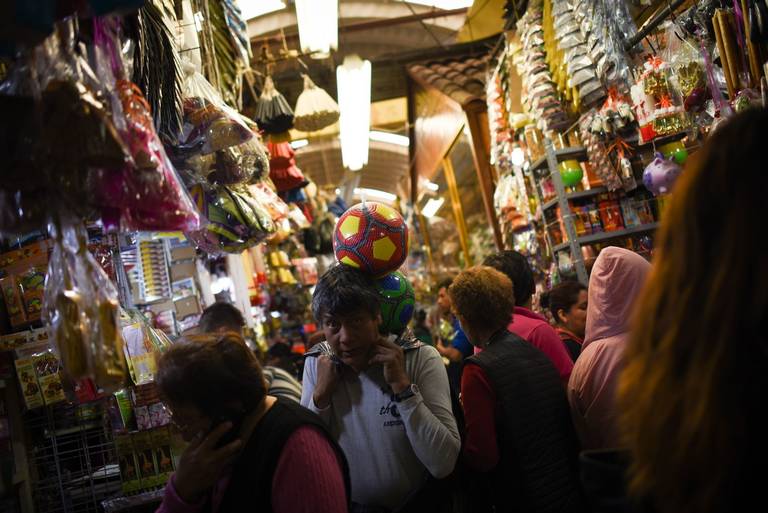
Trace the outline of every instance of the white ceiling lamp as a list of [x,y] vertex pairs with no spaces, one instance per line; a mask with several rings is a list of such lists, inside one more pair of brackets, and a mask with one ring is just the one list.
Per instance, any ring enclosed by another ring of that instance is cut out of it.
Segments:
[[393,133],[380,131],[370,131],[369,138],[373,141],[382,142],[407,147],[409,146],[409,137]]
[[338,0],[295,0],[295,4],[298,23],[300,43],[302,51],[309,54],[314,58],[326,58],[330,55],[330,51],[338,49]]
[[515,147],[512,151],[511,156],[511,160],[513,165],[518,166],[522,166],[525,161],[525,155],[523,151],[520,147]]
[[355,188],[353,192],[355,196],[368,200],[378,200],[385,201],[391,203],[395,202],[397,195],[376,189],[364,188]]
[[426,188],[431,191],[433,192],[437,192],[439,189],[439,185],[433,182],[429,181],[428,180],[425,184]]
[[400,0],[410,3],[435,7],[441,9],[453,9],[471,7],[473,3],[473,0]]
[[343,165],[351,171],[359,171],[368,161],[371,101],[371,63],[355,55],[345,56],[343,64],[337,67],[337,81],[338,101],[340,109],[340,134]]
[[240,7],[244,19],[247,20],[286,8],[286,1],[278,0],[238,0],[236,4]]
[[430,218],[434,216],[442,206],[444,202],[444,198],[430,198],[422,210],[422,215],[426,217],[426,218]]

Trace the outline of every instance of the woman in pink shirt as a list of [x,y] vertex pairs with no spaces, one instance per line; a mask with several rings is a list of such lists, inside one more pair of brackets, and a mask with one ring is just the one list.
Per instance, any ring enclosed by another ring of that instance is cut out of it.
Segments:
[[181,456],[177,470],[166,486],[164,499],[157,513],[214,513],[256,511],[283,513],[339,513],[348,511],[349,476],[344,455],[316,415],[295,403],[266,395],[265,382],[258,362],[238,333],[229,333],[191,337],[176,344],[161,357],[157,379],[157,383],[175,424],[189,445]]

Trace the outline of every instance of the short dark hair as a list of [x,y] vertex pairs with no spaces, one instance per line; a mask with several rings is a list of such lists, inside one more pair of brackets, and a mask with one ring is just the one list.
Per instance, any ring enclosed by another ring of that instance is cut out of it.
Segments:
[[198,325],[198,330],[202,333],[214,333],[222,329],[238,332],[242,330],[246,323],[242,313],[233,304],[226,302],[216,302],[204,310],[200,318]]
[[578,302],[580,292],[588,288],[578,281],[569,280],[561,283],[555,286],[549,291],[543,294],[541,298],[540,304],[542,308],[550,310],[556,322],[561,322],[558,316],[558,311],[562,309],[566,312]]
[[492,267],[505,274],[512,282],[514,290],[515,305],[522,306],[527,304],[535,291],[535,284],[533,275],[533,271],[526,257],[518,252],[510,250],[505,250],[485,258],[483,265]]
[[457,312],[469,326],[474,328],[481,327],[496,330],[507,326],[512,315],[514,307],[513,287],[510,279],[501,272],[489,266],[475,266],[461,272],[454,281],[448,291],[454,308]]
[[438,282],[436,291],[437,290],[438,291],[444,288],[445,288],[447,292],[447,289],[449,289],[453,282],[453,278],[446,278]]
[[374,317],[380,313],[380,300],[379,295],[375,288],[373,278],[359,270],[343,264],[338,264],[327,271],[318,281],[312,299],[312,309],[315,319],[322,325],[326,315],[338,315],[343,316],[362,311],[367,313]]
[[230,331],[220,335],[209,334],[184,337],[162,355],[159,361],[156,382],[163,398],[173,403],[185,403],[192,404],[208,417],[214,419],[226,414],[230,401],[240,401],[246,412],[254,409],[266,395],[266,387],[261,367],[256,357],[239,334]]

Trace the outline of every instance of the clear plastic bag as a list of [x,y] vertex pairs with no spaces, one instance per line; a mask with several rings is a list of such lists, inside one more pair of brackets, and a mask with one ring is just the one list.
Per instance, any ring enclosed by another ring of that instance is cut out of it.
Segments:
[[122,347],[123,343],[119,329],[118,318],[119,303],[116,289],[104,271],[87,248],[85,229],[81,224],[68,222],[62,226],[51,226],[50,230],[55,240],[47,274],[43,310],[43,318],[50,331],[65,370],[73,379],[92,378],[100,389],[111,392],[123,386],[127,377]]
[[185,74],[184,89],[184,121],[180,138],[180,146],[185,152],[208,154],[234,146],[242,144],[254,137],[253,133],[245,123],[239,114],[227,106],[210,83],[188,63],[183,65]]
[[275,232],[276,228],[270,213],[251,192],[247,186],[232,186],[214,185],[203,182],[199,182],[191,187],[190,191],[198,207],[208,220],[208,224],[202,229],[185,233],[188,239],[195,243],[198,248],[210,254],[239,253],[257,244]]

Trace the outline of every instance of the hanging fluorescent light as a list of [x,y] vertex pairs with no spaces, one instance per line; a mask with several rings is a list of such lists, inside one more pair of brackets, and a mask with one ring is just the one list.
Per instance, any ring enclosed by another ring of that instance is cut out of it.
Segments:
[[410,3],[429,6],[434,7],[441,9],[453,9],[469,7],[473,5],[473,0],[401,0]]
[[377,189],[361,188],[355,188],[353,192],[356,196],[361,197],[367,199],[376,199],[393,203],[398,197],[394,194],[389,193]]
[[238,0],[237,4],[240,8],[244,19],[247,20],[286,8],[286,1],[278,0]]
[[511,160],[513,165],[518,166],[522,166],[525,160],[525,155],[522,149],[516,146],[511,153]]
[[428,181],[425,183],[425,187],[429,190],[435,192],[436,192],[440,189],[439,188],[438,184]]
[[337,67],[337,87],[340,112],[340,134],[343,165],[351,171],[359,171],[368,161],[371,101],[371,63],[355,55],[345,56],[343,64]]
[[434,216],[444,203],[444,198],[440,198],[436,199],[432,198],[428,200],[425,206],[422,210],[422,215],[426,217],[426,218],[430,218]]
[[393,133],[380,131],[370,131],[369,136],[370,140],[380,142],[388,143],[406,147],[410,146],[409,145],[409,137]]
[[290,144],[291,148],[295,150],[302,148],[308,145],[309,143],[308,139],[299,139],[297,140],[291,141]]
[[338,0],[295,0],[300,42],[302,51],[310,54],[314,58],[325,58],[329,56],[331,49],[336,50],[338,46]]

